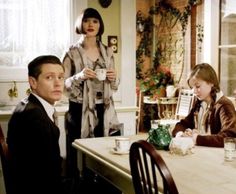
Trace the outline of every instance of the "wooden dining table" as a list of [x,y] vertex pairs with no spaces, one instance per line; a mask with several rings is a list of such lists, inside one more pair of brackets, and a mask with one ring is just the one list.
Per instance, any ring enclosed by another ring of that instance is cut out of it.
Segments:
[[[236,194],[236,160],[229,162],[224,161],[224,148],[217,148],[198,146],[194,146],[192,154],[184,155],[178,155],[172,154],[168,151],[160,150],[156,150],[159,152],[166,163],[175,181],[180,194]],[[130,172],[129,157],[129,153],[121,154],[114,153],[113,149],[115,145],[115,137],[102,137],[100,138],[76,139],[73,143],[73,147],[77,149],[78,163],[78,167],[81,173],[85,167],[90,169],[101,176],[119,189],[125,194],[134,194],[134,190],[132,182],[132,178]],[[147,139],[147,133],[138,134],[130,136],[131,143],[141,139]]]

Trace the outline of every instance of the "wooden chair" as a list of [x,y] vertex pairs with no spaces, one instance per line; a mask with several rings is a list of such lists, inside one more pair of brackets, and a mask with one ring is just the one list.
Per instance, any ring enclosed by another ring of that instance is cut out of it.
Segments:
[[162,158],[158,153],[154,146],[146,141],[142,140],[138,140],[140,141],[135,142],[131,145],[129,157],[131,172],[133,185],[135,190],[135,194],[151,194],[153,193],[158,194],[160,190],[160,192],[166,194],[178,194],[178,190],[170,172]]
[[5,186],[6,194],[9,194],[10,192],[10,177],[9,162],[10,156],[7,143],[6,144],[6,139],[5,139],[3,131],[1,127],[1,124],[0,126],[0,153],[2,168],[4,180]]
[[172,119],[161,119],[160,118],[159,123],[164,125],[166,124],[170,124],[170,133],[172,133],[172,131],[177,122],[181,121],[179,120],[186,117],[189,113],[192,107],[194,101],[194,97],[193,92],[191,89],[180,89],[177,102],[174,118]]
[[136,132],[139,133],[137,132],[142,132],[143,130],[143,119],[144,115],[143,110],[144,105],[143,100],[144,96],[143,92],[139,91],[139,94],[137,96],[137,105],[138,109],[136,117]]
[[186,117],[189,113],[192,107],[194,98],[193,91],[190,89],[181,89],[179,93],[177,105],[176,109],[175,118],[176,119],[180,119]]

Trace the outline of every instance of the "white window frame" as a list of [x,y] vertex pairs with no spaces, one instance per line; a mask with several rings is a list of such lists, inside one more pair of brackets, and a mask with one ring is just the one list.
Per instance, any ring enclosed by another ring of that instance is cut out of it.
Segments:
[[[15,81],[26,81],[28,80],[27,71],[27,66],[20,66],[22,67],[14,66],[11,67],[7,66],[3,66],[5,65],[3,64],[1,65],[0,66],[0,82],[5,82],[14,80]],[[67,36],[70,36],[70,40],[69,44],[72,44],[70,43],[74,42],[75,38],[73,30],[74,23],[77,16],[81,11],[83,9],[87,6],[87,0],[80,0],[79,2],[76,0],[69,0],[70,6],[70,19],[69,17],[70,23],[70,34]],[[3,53],[0,52],[0,57]]]
[[204,49],[203,54],[203,61],[212,65],[216,72],[219,73],[219,10],[219,5],[220,1],[218,0],[213,0],[215,1],[209,0],[205,0],[204,3],[204,36],[203,45]]

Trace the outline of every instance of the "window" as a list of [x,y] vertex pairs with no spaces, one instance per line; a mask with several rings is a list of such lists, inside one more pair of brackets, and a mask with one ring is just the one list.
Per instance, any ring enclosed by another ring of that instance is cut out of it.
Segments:
[[231,96],[233,94],[233,90],[236,89],[236,37],[235,33],[236,25],[236,1],[234,0],[221,0],[220,3],[220,28],[219,53],[219,61],[220,73],[221,87],[223,91],[227,96]]
[[233,90],[236,89],[236,36],[234,32],[236,25],[236,0],[204,0],[204,38],[203,42],[204,46],[204,62],[207,62],[211,64],[219,75],[221,89],[226,96],[233,96]]
[[55,0],[57,1],[47,0],[0,0],[0,67],[26,67],[29,61],[35,57],[42,54],[52,54],[61,57],[64,51],[68,46],[70,39],[71,26],[70,23],[71,20],[70,15],[70,1],[66,0]]

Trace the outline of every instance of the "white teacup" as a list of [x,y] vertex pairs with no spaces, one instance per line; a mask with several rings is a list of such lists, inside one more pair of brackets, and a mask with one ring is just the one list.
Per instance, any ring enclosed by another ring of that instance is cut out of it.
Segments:
[[130,147],[130,138],[126,137],[117,137],[115,140],[115,148],[117,152],[125,152],[129,151]]
[[106,71],[107,73],[106,69],[97,69],[95,70],[97,77],[97,79],[101,81],[105,80],[106,78]]

